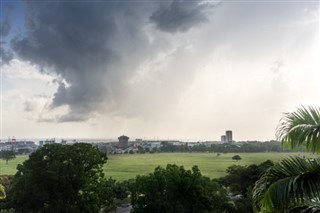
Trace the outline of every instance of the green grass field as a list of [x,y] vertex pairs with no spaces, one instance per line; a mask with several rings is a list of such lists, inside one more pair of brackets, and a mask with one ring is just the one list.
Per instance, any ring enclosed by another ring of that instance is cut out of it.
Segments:
[[[230,153],[226,154],[222,154],[218,157],[216,153],[155,153],[153,154],[138,154],[112,155],[108,156],[108,160],[104,168],[106,175],[120,181],[132,178],[139,174],[142,175],[152,172],[156,166],[162,166],[164,167],[168,164],[172,164],[183,165],[186,169],[190,169],[194,165],[198,165],[203,175],[213,178],[217,178],[225,175],[226,168],[234,164],[243,165],[258,164],[269,159],[276,162],[283,158],[293,155],[297,155],[309,157],[313,157],[317,156],[307,153],[239,153],[243,160],[237,162],[231,159],[235,154]],[[16,159],[9,161],[7,166],[4,160],[0,160],[0,175],[5,174],[15,174],[17,165],[27,159],[27,156],[17,156]]]
[[15,159],[8,161],[8,164],[6,164],[6,161],[2,160],[0,160],[0,175],[8,174],[11,175],[16,173],[16,168],[18,164],[20,164],[27,159],[28,159],[28,156],[26,155],[17,155]]

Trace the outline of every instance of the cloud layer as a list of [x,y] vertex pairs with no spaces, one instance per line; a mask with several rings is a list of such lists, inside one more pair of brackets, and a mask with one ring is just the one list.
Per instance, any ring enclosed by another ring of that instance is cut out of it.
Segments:
[[171,4],[163,5],[158,9],[150,15],[150,20],[156,24],[159,29],[168,32],[172,32],[174,33],[179,31],[184,32],[195,26],[208,21],[207,15],[206,14],[206,10],[210,9],[210,4],[200,4],[200,1],[187,1],[173,0]]
[[[65,105],[69,106],[69,113],[60,117],[57,121],[82,121],[88,119],[92,113],[104,111],[112,106],[122,105],[123,99],[127,98],[125,92],[128,88],[128,82],[136,73],[143,63],[155,57],[161,52],[171,51],[176,46],[168,43],[165,38],[159,37],[154,40],[150,40],[150,35],[155,39],[157,29],[171,32],[186,31],[208,20],[205,11],[209,6],[205,4],[200,5],[194,1],[174,1],[159,4],[151,1],[144,4],[138,4],[127,2],[97,2],[93,3],[85,2],[65,2],[61,1],[53,2],[25,2],[26,25],[27,31],[26,35],[15,38],[12,42],[12,48],[17,56],[39,66],[46,72],[52,72],[58,75],[59,87],[53,98],[51,107],[53,108]],[[156,28],[152,27],[152,23],[156,23]]]
[[3,111],[4,135],[39,135],[56,137],[58,135],[73,137],[115,137],[121,134],[127,134],[131,137],[147,137],[196,138],[219,139],[221,133],[228,129],[234,130],[235,138],[247,139],[252,138],[268,139],[273,138],[275,128],[282,113],[302,104],[320,104],[319,89],[319,4],[314,2],[254,1],[243,2],[231,1],[216,2],[180,0],[157,1],[31,1],[15,2],[15,9],[8,19],[2,16],[3,37],[1,42],[3,67]]
[[6,39],[10,32],[11,28],[10,15],[9,17],[10,12],[13,8],[10,6],[4,6],[2,7],[6,7],[0,12],[5,14],[1,14],[0,19],[0,38],[1,36],[0,45],[0,57],[1,65],[4,64],[8,64],[13,57],[12,53],[7,49],[4,47],[7,46],[7,43]]

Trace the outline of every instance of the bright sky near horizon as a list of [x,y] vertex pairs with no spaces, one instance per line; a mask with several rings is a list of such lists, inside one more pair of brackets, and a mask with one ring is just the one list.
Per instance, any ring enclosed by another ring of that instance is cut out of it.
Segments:
[[302,105],[320,106],[320,38],[319,1],[268,1],[228,1],[177,0],[159,1],[150,0],[104,1],[13,1],[1,0],[1,135],[3,139],[14,136],[18,139],[35,138],[115,138],[124,133],[132,138],[186,139],[193,140],[219,140],[226,130],[233,130],[234,140],[269,140],[275,138],[275,130],[283,112],[291,111]]

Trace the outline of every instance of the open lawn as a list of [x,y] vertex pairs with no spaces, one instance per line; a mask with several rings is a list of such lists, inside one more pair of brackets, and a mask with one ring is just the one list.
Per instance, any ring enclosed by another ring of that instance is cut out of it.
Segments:
[[[225,175],[226,168],[234,164],[243,165],[258,164],[269,159],[276,162],[285,157],[292,155],[297,155],[309,157],[316,157],[318,156],[307,153],[238,153],[241,157],[243,159],[237,162],[231,159],[235,154],[231,153],[218,155],[215,153],[157,153],[151,154],[134,154],[112,155],[108,156],[108,160],[104,168],[106,175],[120,181],[132,178],[139,174],[142,175],[147,174],[153,171],[155,167],[160,165],[164,167],[168,164],[173,164],[182,165],[189,170],[194,165],[198,165],[203,175],[213,178],[217,178]],[[29,157],[25,156],[17,156],[16,159],[9,161],[7,166],[4,160],[0,160],[0,175],[5,174],[15,174],[17,163],[21,163]]]
[[17,155],[16,158],[9,161],[7,165],[5,160],[0,160],[0,175],[9,174],[7,175],[12,175],[16,173],[16,168],[18,164],[20,164],[27,159],[28,159],[28,156],[26,155]]
[[241,157],[243,159],[237,162],[231,159],[235,154],[231,153],[226,154],[222,154],[218,157],[216,153],[156,153],[152,154],[144,154],[122,155],[113,155],[109,156],[107,164],[104,168],[106,175],[110,176],[118,180],[123,180],[133,178],[139,174],[147,174],[153,171],[155,167],[160,165],[164,167],[168,164],[173,164],[182,165],[189,170],[194,165],[198,165],[202,174],[211,178],[216,178],[224,176],[227,168],[233,164],[242,165],[258,164],[269,159],[276,162],[283,158],[291,155],[314,156],[308,153],[238,153]]

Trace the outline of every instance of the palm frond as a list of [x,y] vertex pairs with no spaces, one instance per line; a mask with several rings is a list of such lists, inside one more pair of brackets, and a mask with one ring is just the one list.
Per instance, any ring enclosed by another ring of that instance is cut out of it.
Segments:
[[313,107],[309,106],[310,107],[303,107],[299,108],[294,112],[289,113],[285,113],[278,126],[276,136],[278,140],[282,142],[282,145],[291,148],[297,147],[301,145],[305,145],[308,151],[315,153],[320,153],[320,108]]
[[292,208],[299,206],[303,206],[306,202],[313,203],[320,197],[320,159],[305,159],[298,157],[292,157],[283,160],[268,170],[256,183],[253,190],[253,204],[256,210],[259,211],[264,210],[268,212],[288,212]]
[[320,211],[320,203],[316,201],[312,203],[308,202],[307,202],[301,206],[297,206],[291,209],[290,212],[291,213],[319,213]]

